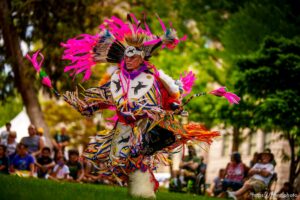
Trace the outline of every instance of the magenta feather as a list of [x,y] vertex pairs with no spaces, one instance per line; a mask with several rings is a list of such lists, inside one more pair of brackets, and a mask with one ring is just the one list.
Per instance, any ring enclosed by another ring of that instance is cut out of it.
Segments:
[[166,32],[166,28],[165,25],[161,19],[158,15],[157,13],[156,15],[157,17],[164,32]]
[[[44,57],[42,53],[41,54],[39,49],[38,51],[35,52],[32,56],[31,58],[29,54],[26,54],[26,58],[30,61],[37,72],[39,73],[41,69],[42,64],[44,60]],[[37,60],[37,56],[40,55],[41,57],[41,59],[40,64]]]
[[52,83],[49,77],[50,76],[45,76],[47,77],[43,77],[42,80],[42,84],[50,88],[52,88]]
[[142,43],[146,46],[151,45],[153,45],[161,41],[160,37],[159,39],[156,39]]
[[[109,42],[116,40],[120,41],[122,44],[125,40],[125,37],[129,35],[136,34],[144,34],[148,36],[147,42],[146,40],[144,46],[150,45],[154,45],[162,41],[162,48],[166,47],[172,50],[179,42],[184,40],[186,36],[180,39],[177,38],[175,29],[167,29],[165,25],[161,19],[157,16],[162,28],[164,35],[159,38],[156,35],[152,34],[148,26],[145,21],[144,24],[145,28],[142,28],[139,24],[139,22],[133,14],[129,14],[133,20],[132,24],[123,21],[117,17],[113,16],[109,19],[104,20],[104,21],[99,27],[101,33],[108,31],[111,36],[112,40]],[[92,72],[91,69],[97,62],[105,62],[107,61],[94,60],[96,54],[93,54],[93,50],[96,45],[101,38],[101,34],[92,35],[86,34],[82,34],[77,37],[69,39],[66,43],[61,43],[61,46],[65,48],[64,53],[62,59],[68,60],[72,63],[65,67],[64,72],[70,72],[71,76],[75,76],[80,73],[84,73],[83,81],[88,80],[90,77]],[[107,45],[108,46],[102,48],[108,48],[111,46]],[[103,51],[105,54],[105,49]]]
[[185,96],[190,93],[194,84],[196,79],[195,75],[192,71],[188,72],[190,73],[184,72],[184,74],[180,75],[180,80],[183,85],[183,88],[185,92],[184,95]]
[[[45,71],[42,70],[42,66],[44,59],[44,57],[42,53],[41,54],[39,49],[38,51],[34,53],[32,57],[31,58],[29,54],[26,55],[26,58],[30,61],[37,72],[38,73],[41,80],[42,84],[52,89],[53,89],[51,80]],[[37,56],[40,55],[41,57],[41,61],[39,62],[38,63]]]
[[106,118],[108,126],[109,125],[114,125],[117,121],[119,118],[117,114],[114,115],[114,116],[110,118]]
[[239,98],[236,94],[229,92],[226,91],[226,87],[223,87],[219,88],[210,92],[209,93],[216,96],[222,97],[222,96],[226,98],[229,102],[231,104],[238,104],[240,100],[240,96]]
[[72,71],[72,74],[75,75],[84,72],[85,74],[83,79],[84,81],[89,79],[91,75],[91,68],[96,64],[93,60],[92,54],[91,51],[96,44],[97,43],[98,35],[81,34],[77,37],[69,39],[66,43],[61,43],[61,46],[65,48],[65,50],[62,59],[69,60],[71,61],[71,64],[65,67],[64,72]]

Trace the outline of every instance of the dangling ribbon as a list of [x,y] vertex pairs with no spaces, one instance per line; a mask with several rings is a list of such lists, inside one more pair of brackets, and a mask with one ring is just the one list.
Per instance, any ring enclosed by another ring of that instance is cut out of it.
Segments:
[[[44,62],[44,57],[42,53],[41,54],[39,49],[38,51],[33,54],[31,58],[29,54],[26,54],[26,58],[30,61],[35,69],[39,75],[39,77],[41,80],[42,84],[49,88],[56,96],[60,96],[60,94],[53,88],[51,79],[50,79],[48,75],[45,71],[40,68],[42,68],[43,60]],[[37,59],[38,55],[41,56],[41,60],[39,63]]]

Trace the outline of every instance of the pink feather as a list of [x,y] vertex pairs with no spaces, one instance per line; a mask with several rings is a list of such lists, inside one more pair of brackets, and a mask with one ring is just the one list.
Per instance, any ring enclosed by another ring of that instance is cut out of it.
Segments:
[[[75,76],[80,73],[84,73],[83,81],[88,80],[92,74],[91,69],[96,63],[93,58],[93,49],[97,43],[99,39],[100,34],[92,35],[86,34],[82,34],[77,37],[69,39],[66,43],[61,43],[61,46],[65,48],[64,53],[62,59],[68,60],[72,63],[65,67],[64,72],[70,72],[71,76]],[[122,42],[124,41],[126,35],[139,34],[144,34],[149,36],[150,40],[143,45],[153,45],[161,41],[161,39],[158,39],[156,35],[152,34],[146,22],[144,23],[145,29],[138,25],[138,21],[134,15],[130,14],[133,19],[134,23],[132,23],[130,27],[129,22],[125,22],[118,18],[113,16],[109,19],[104,20],[104,21],[99,27],[100,33],[107,29],[114,38]],[[162,45],[162,48],[166,47],[172,49],[181,41],[185,40],[185,35],[182,39],[175,38],[172,40],[168,41]],[[157,17],[159,21],[164,32],[166,33],[167,29],[165,25],[158,15]]]
[[[33,54],[31,58],[29,54],[26,55],[26,57],[32,64],[35,69],[39,75],[41,79],[42,84],[50,88],[53,88],[52,85],[51,81],[49,77],[46,73],[45,71],[41,70],[44,59],[44,57],[42,53],[41,54],[39,49],[38,51]],[[39,63],[37,60],[37,56],[39,55],[41,56],[41,60]]]
[[[44,60],[44,57],[42,53],[41,54],[39,49],[38,51],[33,54],[31,58],[29,54],[26,54],[26,58],[30,61],[37,72],[39,73],[41,69],[42,64]],[[40,63],[38,63],[37,58],[38,55],[42,56],[41,57],[41,59]]]
[[187,35],[184,35],[181,39],[180,37],[180,41],[186,41],[187,37]]
[[156,15],[157,17],[164,32],[166,32],[166,28],[165,25],[161,19],[158,15],[157,13]]
[[110,118],[106,118],[107,122],[108,120],[107,124],[110,125],[114,125],[117,121],[119,118],[117,114],[114,115],[114,116]]
[[47,75],[46,77],[43,77],[42,80],[42,84],[50,88],[52,88],[52,84],[50,79]]
[[61,43],[61,44],[65,49],[62,59],[69,60],[71,61],[71,64],[65,67],[64,72],[72,71],[73,76],[83,72],[85,73],[83,80],[84,81],[89,79],[91,75],[91,68],[96,64],[93,60],[91,51],[96,44],[97,43],[98,35],[81,34],[77,37],[69,39],[66,43]]
[[223,87],[219,88],[210,92],[209,93],[216,96],[222,97],[222,96],[226,98],[229,102],[231,104],[238,104],[240,100],[240,96],[239,98],[236,94],[229,92],[226,91],[226,87]]
[[144,12],[144,24],[147,34],[152,35],[151,31],[147,23],[146,22],[146,15]]
[[146,46],[151,45],[153,45],[161,41],[161,39],[155,39],[153,40],[142,43]]
[[188,72],[190,73],[184,72],[184,74],[180,75],[180,80],[183,85],[183,88],[185,92],[184,96],[185,96],[191,92],[193,86],[196,79],[195,75],[192,71]]

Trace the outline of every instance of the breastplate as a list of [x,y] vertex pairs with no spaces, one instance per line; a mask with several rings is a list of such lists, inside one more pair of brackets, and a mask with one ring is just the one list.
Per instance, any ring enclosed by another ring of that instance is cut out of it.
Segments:
[[124,100],[124,96],[127,96],[128,101],[131,102],[135,102],[137,101],[147,93],[152,88],[154,81],[154,76],[151,74],[143,72],[141,73],[136,77],[132,80],[129,81],[125,76],[120,73],[120,71],[116,71],[113,75],[112,74],[110,87],[112,95],[112,96],[114,100],[117,105],[123,102]]

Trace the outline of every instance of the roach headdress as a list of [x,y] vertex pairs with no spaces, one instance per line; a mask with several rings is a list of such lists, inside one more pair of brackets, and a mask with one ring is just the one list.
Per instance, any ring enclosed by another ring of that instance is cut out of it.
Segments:
[[168,29],[158,16],[157,17],[162,27],[163,33],[160,37],[151,32],[149,27],[145,21],[143,23],[137,19],[133,14],[128,14],[127,21],[125,22],[114,16],[104,21],[104,23],[99,26],[100,31],[97,35],[82,34],[74,38],[70,39],[65,43],[60,44],[65,48],[63,56],[63,59],[71,61],[71,64],[65,67],[65,72],[71,72],[72,77],[80,73],[84,73],[84,77],[83,80],[88,80],[91,75],[91,67],[98,63],[115,63],[120,65],[124,59],[124,55],[130,57],[137,54],[142,56],[146,62],[148,61],[155,49],[164,48],[173,49],[180,41],[185,39],[185,37],[178,39],[176,32],[171,26]]

